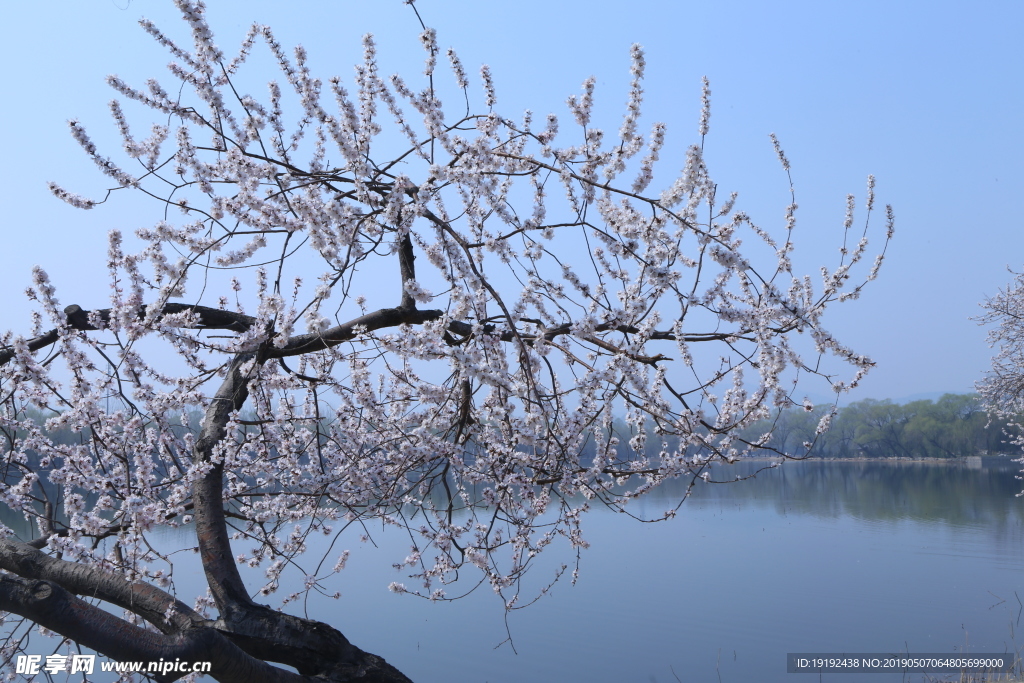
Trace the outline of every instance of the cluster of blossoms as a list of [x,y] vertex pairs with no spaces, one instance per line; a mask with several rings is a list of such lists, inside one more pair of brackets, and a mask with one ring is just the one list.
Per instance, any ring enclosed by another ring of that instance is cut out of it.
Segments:
[[[49,345],[8,334],[0,340],[0,419],[7,476],[0,503],[38,523],[52,551],[148,580],[167,581],[169,563],[145,539],[153,527],[190,524],[199,488],[216,473],[220,507],[230,508],[238,563],[266,567],[269,593],[313,532],[340,533],[374,519],[409,530],[414,550],[399,564],[418,584],[391,588],[439,600],[462,566],[475,565],[511,608],[524,571],[536,555],[558,539],[582,548],[581,517],[595,503],[620,508],[669,479],[700,483],[715,460],[731,462],[765,445],[768,435],[741,439],[742,430],[792,402],[797,377],[817,374],[838,391],[856,385],[872,362],[841,344],[822,324],[826,308],[861,291],[852,270],[868,249],[865,236],[816,284],[792,269],[795,199],[776,237],[735,208],[736,195],[719,202],[702,151],[710,115],[710,87],[704,81],[698,144],[688,148],[679,177],[656,185],[667,129],[660,121],[640,133],[645,55],[635,44],[625,116],[615,137],[593,126],[594,78],[568,101],[575,127],[551,115],[534,131],[531,115],[504,117],[489,70],[482,68],[483,110],[472,114],[470,80],[454,51],[447,50],[453,82],[442,86],[436,34],[424,30],[426,86],[419,91],[399,77],[380,77],[373,38],[367,35],[352,94],[334,77],[326,84],[311,74],[303,48],[289,55],[266,26],[253,26],[232,62],[215,46],[200,0],[176,0],[191,28],[195,47],[186,50],[149,23],[144,28],[172,53],[173,89],[150,80],[142,90],[111,76],[114,90],[172,120],[137,142],[119,103],[111,107],[133,175],[97,152],[77,121],[71,131],[119,189],[140,189],[183,215],[135,233],[132,254],[111,234],[111,308],[79,316],[63,310],[41,270],[31,291],[55,330]],[[261,40],[276,60],[284,82],[272,82],[263,97],[236,89],[237,74]],[[53,185],[56,196],[84,209],[95,204]],[[825,373],[829,357],[853,369],[850,377]],[[458,115],[441,104],[444,92],[467,103]],[[302,574],[303,591],[318,590],[322,576]],[[852,200],[842,239],[853,229]]]
[[[988,341],[991,347],[999,349],[992,360],[992,366],[986,377],[977,383],[977,390],[991,414],[1008,419],[1011,425],[1020,428],[1024,412],[1024,274],[1016,273],[1010,285],[982,303],[985,312],[977,318],[979,324],[995,326],[988,332]],[[1024,437],[1019,436],[1010,438],[1010,443],[1024,448]],[[1024,457],[1016,462],[1024,463]],[[1017,495],[1024,496],[1024,490]]]

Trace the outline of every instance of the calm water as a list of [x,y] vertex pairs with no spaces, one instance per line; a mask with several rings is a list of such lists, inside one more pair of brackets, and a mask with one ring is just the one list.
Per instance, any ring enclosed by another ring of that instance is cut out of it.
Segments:
[[[1024,647],[1021,621],[1024,596],[1024,500],[1014,496],[1023,484],[1014,478],[1018,465],[987,457],[981,467],[883,463],[793,463],[736,484],[703,487],[685,503],[675,521],[644,526],[622,516],[598,511],[590,516],[584,533],[593,546],[582,554],[580,581],[558,583],[548,597],[505,618],[500,601],[485,588],[452,604],[436,604],[388,592],[388,582],[403,579],[390,566],[407,554],[408,542],[396,534],[375,534],[376,548],[345,538],[334,548],[353,550],[347,569],[329,585],[343,592],[342,599],[307,603],[307,615],[338,626],[356,645],[385,657],[417,682],[511,683],[556,681],[623,682],[721,681],[725,683],[828,681],[885,683],[942,679],[936,676],[883,674],[786,674],[786,652],[1015,652]],[[175,572],[181,594],[192,596],[198,585],[186,564]],[[642,504],[654,512],[670,507],[674,491],[666,490]],[[566,549],[548,549],[550,562],[572,560]],[[533,569],[538,581],[550,571],[550,563]],[[745,463],[728,471],[743,474],[755,464]]]

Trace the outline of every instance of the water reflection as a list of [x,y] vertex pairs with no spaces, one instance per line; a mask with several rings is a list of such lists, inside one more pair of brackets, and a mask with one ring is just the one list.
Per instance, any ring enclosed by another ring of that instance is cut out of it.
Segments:
[[[1005,457],[986,457],[945,463],[900,460],[878,461],[790,461],[775,469],[765,469],[765,461],[745,461],[730,466],[718,465],[712,469],[712,479],[727,481],[737,476],[746,478],[742,481],[696,487],[687,504],[745,504],[770,508],[781,514],[804,514],[829,518],[849,516],[868,521],[908,520],[995,529],[1019,524],[1024,518],[1024,506],[1016,496],[1024,485],[1016,479],[1022,466]],[[655,510],[677,499],[685,489],[684,483],[657,489],[649,499]]]

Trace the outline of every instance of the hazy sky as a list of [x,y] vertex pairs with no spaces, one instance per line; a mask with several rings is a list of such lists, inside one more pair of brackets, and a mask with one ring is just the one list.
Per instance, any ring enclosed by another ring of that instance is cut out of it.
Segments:
[[[655,119],[668,123],[670,144],[661,159],[666,184],[681,167],[684,147],[697,141],[701,76],[712,81],[712,119],[706,150],[711,174],[722,192],[739,191],[739,206],[764,228],[781,227],[789,190],[767,136],[776,132],[791,160],[799,205],[797,267],[813,276],[821,264],[835,265],[847,193],[855,193],[862,206],[866,176],[876,175],[878,202],[894,204],[898,229],[880,277],[859,301],[836,308],[827,320],[840,339],[879,364],[852,398],[902,398],[921,393],[970,390],[992,356],[983,331],[970,321],[980,301],[1010,280],[1007,268],[1024,269],[1024,138],[1020,121],[1024,108],[1024,5],[1018,0],[965,5],[959,2],[705,2],[521,0],[512,3],[422,0],[416,4],[444,47],[454,46],[470,71],[487,62],[494,72],[500,111],[516,113],[530,107],[540,118],[552,111],[570,122],[564,101],[589,74],[598,77],[598,112],[607,111],[602,127],[616,131],[628,87],[629,45],[643,43],[648,59],[645,131]],[[42,265],[56,282],[62,303],[97,309],[106,305],[105,232],[116,227],[128,233],[161,219],[154,206],[135,202],[123,192],[91,212],[75,210],[52,197],[45,184],[54,179],[70,190],[98,199],[109,185],[68,135],[65,120],[78,117],[108,154],[120,149],[105,105],[113,95],[103,78],[112,72],[137,85],[152,76],[164,78],[168,56],[135,23],[144,15],[177,35],[182,30],[170,0],[58,0],[7,4],[0,29],[6,91],[0,115],[5,154],[0,189],[5,218],[0,246],[1,328],[29,333],[29,305],[22,294],[34,263]],[[362,33],[377,34],[383,73],[399,71],[411,78],[423,68],[417,21],[401,0],[306,2],[212,0],[209,14],[220,44],[229,53],[254,19],[274,26],[282,43],[306,45],[314,71],[324,79],[337,74],[350,81]],[[879,245],[884,216],[877,215],[873,243]]]

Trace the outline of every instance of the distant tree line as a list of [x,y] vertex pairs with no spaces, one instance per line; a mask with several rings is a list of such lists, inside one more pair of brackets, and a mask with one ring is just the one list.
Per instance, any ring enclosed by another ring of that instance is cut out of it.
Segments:
[[[899,404],[886,400],[866,399],[839,409],[828,431],[817,437],[811,454],[822,457],[845,458],[871,457],[954,458],[979,455],[1017,452],[1018,448],[1008,442],[1018,431],[1010,419],[993,417],[985,412],[978,394],[945,394],[938,401],[922,400]],[[766,432],[773,431],[767,446],[786,453],[802,452],[804,443],[814,442],[816,429],[822,416],[830,410],[831,406],[823,405],[807,410],[799,407],[777,412],[772,419],[760,421],[743,432],[743,438],[753,441]]]

